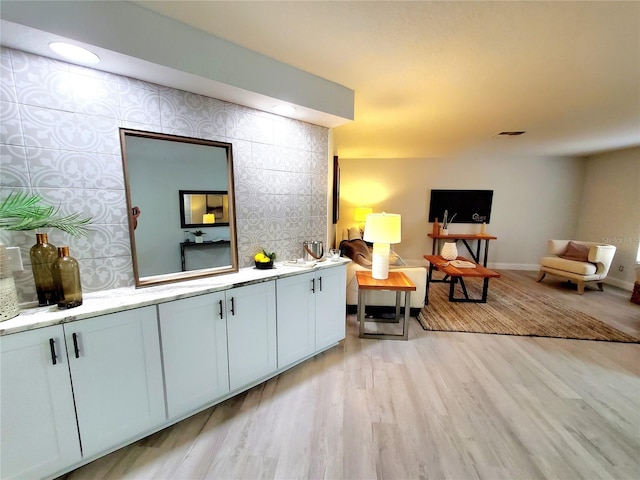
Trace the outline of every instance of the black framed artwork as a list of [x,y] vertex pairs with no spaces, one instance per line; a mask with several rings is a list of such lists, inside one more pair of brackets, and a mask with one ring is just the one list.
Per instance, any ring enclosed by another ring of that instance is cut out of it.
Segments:
[[339,217],[339,206],[340,184],[340,169],[339,165],[338,156],[333,156],[333,163],[333,224],[337,224]]

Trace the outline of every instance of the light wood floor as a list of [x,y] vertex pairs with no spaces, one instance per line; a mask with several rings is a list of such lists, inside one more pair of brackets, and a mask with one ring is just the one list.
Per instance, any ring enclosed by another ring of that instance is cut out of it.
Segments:
[[[411,320],[409,342],[358,339],[355,316],[347,316],[348,336],[340,345],[251,390],[67,475],[68,480],[137,478],[144,479],[375,479],[625,479],[640,478],[640,345],[603,342],[423,331],[415,319]],[[519,279],[629,333],[640,334],[640,306],[629,303],[630,293],[605,285],[605,292],[587,291],[580,297],[572,287],[551,279],[536,284],[534,272],[508,272]]]

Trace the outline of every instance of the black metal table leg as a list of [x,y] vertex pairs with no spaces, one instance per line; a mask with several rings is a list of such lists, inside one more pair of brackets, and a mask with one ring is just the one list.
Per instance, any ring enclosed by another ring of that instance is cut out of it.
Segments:
[[486,267],[487,265],[488,252],[489,240],[487,239],[485,239],[485,248],[483,266]]

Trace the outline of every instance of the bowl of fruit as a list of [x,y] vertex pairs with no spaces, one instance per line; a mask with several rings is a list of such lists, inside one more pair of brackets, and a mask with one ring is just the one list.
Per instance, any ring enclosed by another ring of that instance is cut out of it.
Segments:
[[257,269],[269,269],[273,268],[273,263],[276,257],[275,252],[269,253],[264,250],[258,252],[254,257],[255,265]]

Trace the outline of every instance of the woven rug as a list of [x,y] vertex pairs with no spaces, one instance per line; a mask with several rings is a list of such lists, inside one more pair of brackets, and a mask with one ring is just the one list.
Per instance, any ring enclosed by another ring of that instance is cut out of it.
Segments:
[[[417,318],[424,330],[545,337],[639,343],[639,339],[618,330],[597,319],[565,305],[562,301],[533,289],[528,289],[526,285],[518,282],[505,275],[498,279],[490,279],[487,303],[456,303],[448,301],[449,284],[440,283],[430,283],[429,305],[423,307]],[[465,283],[471,298],[479,298],[481,294],[481,280],[470,280]],[[463,295],[458,284],[456,290],[456,297]]]

